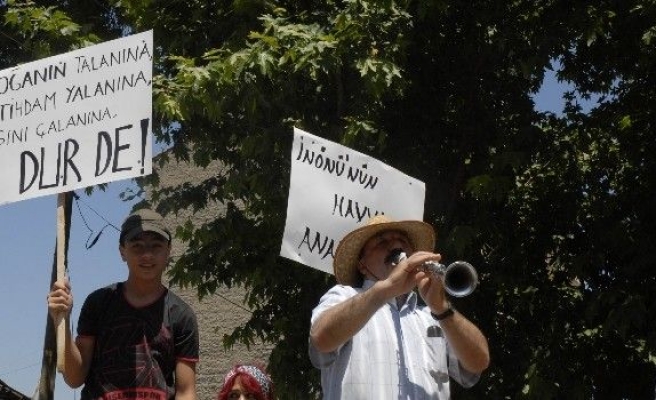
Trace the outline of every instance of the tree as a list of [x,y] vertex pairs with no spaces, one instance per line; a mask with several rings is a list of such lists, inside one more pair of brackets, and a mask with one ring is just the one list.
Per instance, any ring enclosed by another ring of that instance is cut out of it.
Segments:
[[[656,285],[649,253],[655,242],[651,201],[655,194],[654,135],[654,42],[656,5],[644,0],[580,2],[574,5],[553,0],[501,2],[333,1],[167,1],[122,0],[109,9],[95,10],[81,4],[54,1],[50,3],[75,21],[93,20],[85,32],[104,39],[127,32],[154,29],[159,52],[154,90],[156,136],[173,147],[159,162],[176,157],[204,166],[217,159],[227,167],[225,173],[198,184],[154,191],[155,200],[165,200],[169,213],[189,206],[200,210],[214,200],[227,204],[227,214],[202,226],[185,225],[176,232],[191,245],[172,270],[172,282],[196,287],[200,296],[212,293],[220,286],[246,285],[253,318],[223,341],[227,344],[261,338],[276,344],[269,363],[282,398],[308,398],[318,393],[318,372],[308,363],[307,344],[310,311],[334,278],[277,256],[285,221],[292,125],[349,146],[386,162],[426,183],[425,219],[438,227],[438,249],[447,259],[466,258],[477,267],[483,283],[474,295],[455,304],[490,336],[493,364],[480,383],[470,390],[456,390],[455,398],[600,399],[640,399],[653,397],[655,332],[653,291]],[[559,77],[574,85],[562,115],[536,112],[531,96],[539,87],[555,59],[560,61]],[[43,21],[27,26],[9,25],[28,39]],[[594,109],[585,113],[579,102],[598,95]],[[18,7],[9,3],[4,19]],[[157,175],[147,181],[156,185]]]

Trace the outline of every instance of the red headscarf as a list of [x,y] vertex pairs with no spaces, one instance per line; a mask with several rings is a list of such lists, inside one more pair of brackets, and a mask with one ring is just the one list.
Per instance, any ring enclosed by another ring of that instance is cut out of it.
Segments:
[[257,400],[273,400],[273,385],[270,377],[259,367],[252,365],[241,365],[237,364],[227,374],[224,380],[223,386],[217,397],[218,400],[227,400],[231,390],[237,377],[241,377],[241,383],[248,393],[254,394]]

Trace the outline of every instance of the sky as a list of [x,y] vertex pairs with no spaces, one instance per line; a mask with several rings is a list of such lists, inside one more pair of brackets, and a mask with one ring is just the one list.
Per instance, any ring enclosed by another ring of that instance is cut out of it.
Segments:
[[[47,310],[46,296],[48,292],[57,235],[57,195],[52,195],[8,204],[0,205],[0,298],[0,379],[30,397],[36,388],[40,374]],[[118,253],[118,230],[123,220],[129,213],[134,202],[123,202],[119,197],[119,193],[135,186],[129,179],[110,183],[106,191],[95,190],[91,197],[78,190],[80,201],[73,203],[68,259],[69,272],[75,303],[71,319],[74,332],[82,303],[87,295],[95,289],[126,278],[127,270]],[[569,87],[556,81],[552,72],[548,71],[543,88],[534,98],[537,110],[561,113],[563,106],[562,93]],[[79,399],[79,390],[69,389],[58,372],[55,388],[55,399]],[[102,230],[102,234],[94,246],[87,249],[87,244]]]
[[[3,287],[0,292],[0,379],[30,397],[34,391],[39,379],[47,313],[46,296],[49,290],[57,233],[57,195],[52,195],[8,204],[0,206],[0,281]],[[68,257],[69,274],[74,294],[74,308],[71,320],[75,326],[83,301],[92,290],[126,278],[127,270],[118,253],[118,231],[113,227],[120,227],[122,221],[129,213],[134,202],[123,202],[119,197],[120,192],[131,185],[130,180],[111,182],[106,192],[99,191],[89,196],[78,190],[80,201],[73,204]],[[58,374],[55,389],[55,399],[78,399],[80,394],[68,388]],[[87,249],[87,241],[103,229],[102,235],[93,247]]]

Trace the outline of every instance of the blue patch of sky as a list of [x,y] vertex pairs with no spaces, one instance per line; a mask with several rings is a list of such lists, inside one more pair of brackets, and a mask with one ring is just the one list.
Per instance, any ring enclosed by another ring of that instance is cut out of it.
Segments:
[[[559,116],[563,115],[564,110],[566,103],[565,97],[566,93],[572,92],[576,93],[576,87],[570,82],[557,79],[557,72],[563,67],[557,58],[551,61],[551,68],[546,68],[541,88],[533,96],[536,111],[543,112],[550,112]],[[588,113],[597,105],[600,95],[593,95],[589,99],[585,99],[581,96],[577,96],[577,101],[583,112]]]

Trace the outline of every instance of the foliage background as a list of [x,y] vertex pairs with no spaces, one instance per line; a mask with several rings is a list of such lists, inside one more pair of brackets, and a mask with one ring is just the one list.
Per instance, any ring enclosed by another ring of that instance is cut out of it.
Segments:
[[[306,353],[310,311],[335,279],[278,257],[285,218],[293,125],[377,158],[426,183],[425,219],[438,228],[438,249],[447,259],[466,258],[477,267],[483,282],[475,294],[455,304],[490,337],[492,365],[479,384],[469,390],[454,389],[454,399],[652,399],[654,394],[656,331],[654,327],[656,276],[650,251],[656,247],[654,195],[656,191],[655,80],[656,3],[651,0],[593,1],[532,0],[451,2],[447,0],[403,1],[101,0],[0,0],[0,69],[135,32],[154,29],[157,54],[154,89],[155,136],[172,147],[158,162],[179,158],[204,166],[217,159],[228,167],[225,173],[198,184],[154,192],[156,201],[166,199],[167,213],[190,206],[200,210],[215,199],[228,205],[227,215],[202,226],[184,225],[175,233],[190,244],[188,253],[178,260],[170,277],[174,283],[196,287],[200,296],[212,293],[220,286],[245,285],[248,289],[247,303],[256,310],[248,323],[223,339],[226,346],[260,338],[275,344],[269,363],[281,399],[318,397],[318,372],[311,367]],[[558,78],[573,85],[562,114],[537,113],[531,98],[555,64]],[[579,100],[597,98],[594,109],[583,113]],[[141,183],[157,184],[156,175]]]

